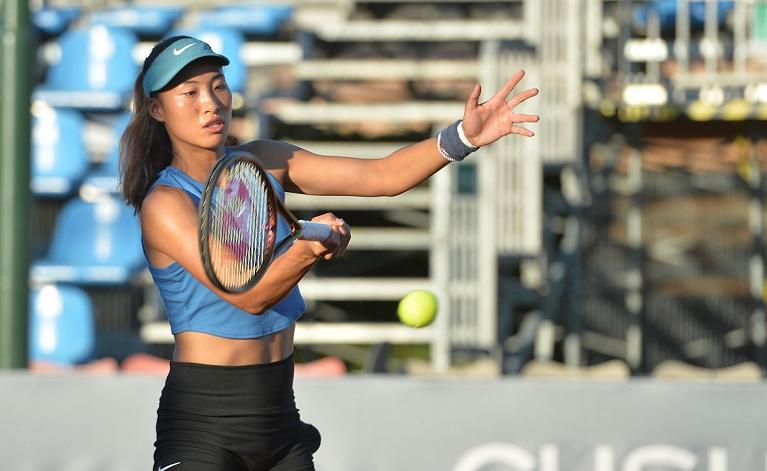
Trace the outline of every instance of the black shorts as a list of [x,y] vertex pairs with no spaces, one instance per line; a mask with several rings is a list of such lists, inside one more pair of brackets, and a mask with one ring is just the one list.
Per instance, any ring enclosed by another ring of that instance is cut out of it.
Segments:
[[153,471],[285,471],[314,470],[313,454],[320,446],[320,434],[316,428],[301,421],[295,403],[293,390],[294,360],[292,356],[274,363],[244,366],[218,366],[173,362],[160,399],[158,411]]

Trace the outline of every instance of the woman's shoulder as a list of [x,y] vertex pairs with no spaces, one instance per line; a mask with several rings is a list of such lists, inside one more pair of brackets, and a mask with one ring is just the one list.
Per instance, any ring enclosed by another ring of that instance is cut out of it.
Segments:
[[152,220],[158,217],[165,219],[172,219],[190,211],[196,213],[196,208],[192,202],[182,189],[175,187],[161,185],[157,187],[150,193],[146,197],[142,205],[141,213],[140,214],[142,221]]

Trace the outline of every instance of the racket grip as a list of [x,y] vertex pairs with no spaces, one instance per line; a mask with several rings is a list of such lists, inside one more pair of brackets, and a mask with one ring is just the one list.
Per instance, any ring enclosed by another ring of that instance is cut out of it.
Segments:
[[322,242],[330,238],[332,232],[330,226],[322,223],[306,221],[299,221],[302,228],[302,232],[300,238],[304,240],[318,241]]

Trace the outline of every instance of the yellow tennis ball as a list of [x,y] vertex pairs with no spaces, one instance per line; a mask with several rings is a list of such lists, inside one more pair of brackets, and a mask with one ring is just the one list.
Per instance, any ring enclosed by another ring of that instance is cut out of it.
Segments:
[[436,316],[438,307],[435,295],[428,291],[424,290],[415,290],[405,295],[400,301],[398,305],[397,312],[400,321],[408,326],[418,328],[427,326],[432,323]]

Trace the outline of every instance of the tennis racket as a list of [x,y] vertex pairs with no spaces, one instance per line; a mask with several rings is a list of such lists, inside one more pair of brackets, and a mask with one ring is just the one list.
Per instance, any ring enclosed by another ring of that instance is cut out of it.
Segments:
[[[228,293],[239,293],[247,290],[256,284],[266,271],[273,259],[297,239],[320,241],[328,240],[332,232],[329,225],[299,220],[286,209],[275,193],[266,172],[255,159],[254,155],[245,151],[234,151],[227,154],[216,163],[204,188],[199,206],[199,248],[206,274],[215,286]],[[289,236],[277,243],[278,216],[282,216],[290,228]]]

